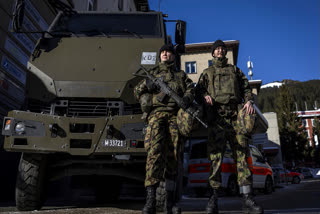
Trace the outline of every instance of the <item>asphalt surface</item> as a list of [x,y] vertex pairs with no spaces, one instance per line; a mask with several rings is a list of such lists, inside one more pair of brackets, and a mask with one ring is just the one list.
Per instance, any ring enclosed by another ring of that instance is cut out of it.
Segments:
[[[286,185],[284,184],[280,187],[276,188],[275,192],[269,195],[265,195],[261,193],[257,192],[255,200],[265,208],[265,213],[276,213],[287,214],[291,213],[300,214],[320,214],[320,180],[311,179],[309,180],[305,180],[299,184],[292,184]],[[91,196],[83,197],[79,198],[74,198],[70,201],[65,201],[63,197],[52,199],[46,203],[45,207],[38,211],[24,212],[18,212],[14,206],[14,202],[0,204],[0,213],[17,214],[62,214],[66,213],[71,214],[131,214],[136,214],[141,213],[141,210],[144,204],[144,199],[141,197],[123,197],[118,203],[98,205],[94,203]],[[181,203],[183,213],[190,214],[203,214],[208,200],[207,198],[198,198],[187,196],[183,196]],[[228,213],[233,214],[241,213],[241,197],[221,197],[219,200],[220,213],[224,214]]]

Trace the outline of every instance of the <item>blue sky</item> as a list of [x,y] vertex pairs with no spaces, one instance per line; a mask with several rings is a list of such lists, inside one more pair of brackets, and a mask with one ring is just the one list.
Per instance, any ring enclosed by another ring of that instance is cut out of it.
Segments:
[[[173,20],[178,18],[187,22],[187,43],[194,43],[215,41],[216,39],[229,40],[240,40],[238,60],[238,65],[247,76],[248,70],[246,65],[249,55],[253,63],[253,79],[258,79],[262,80],[264,84],[275,81],[280,81],[284,79],[289,79],[303,81],[314,79],[320,79],[320,64],[319,59],[320,45],[319,41],[320,17],[319,18],[320,9],[319,0],[160,0],[160,11],[169,15],[168,19]],[[159,0],[149,0],[151,10],[158,10],[158,6]],[[174,25],[167,25],[169,34],[174,35]]]

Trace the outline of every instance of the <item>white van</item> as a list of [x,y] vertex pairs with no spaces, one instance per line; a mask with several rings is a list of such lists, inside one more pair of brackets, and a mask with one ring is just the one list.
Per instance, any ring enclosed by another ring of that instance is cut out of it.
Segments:
[[[209,187],[208,179],[210,170],[210,163],[207,157],[207,144],[206,140],[201,140],[197,139],[190,142],[191,149],[189,153],[188,168],[188,188],[194,188],[196,193],[200,194],[204,194]],[[254,146],[250,144],[250,156],[247,161],[250,169],[253,174],[253,188],[263,190],[267,194],[271,193],[274,189],[273,181],[272,170],[268,163],[264,159],[262,155],[258,149]],[[236,164],[232,156],[231,148],[227,146],[223,161],[221,168],[222,187],[226,189],[229,195],[238,195],[239,189],[237,182],[236,170]]]

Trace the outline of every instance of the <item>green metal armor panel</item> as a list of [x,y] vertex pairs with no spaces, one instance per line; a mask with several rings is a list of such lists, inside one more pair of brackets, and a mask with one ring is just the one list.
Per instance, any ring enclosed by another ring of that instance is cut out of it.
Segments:
[[143,52],[158,52],[159,47],[163,44],[163,38],[146,38],[142,39],[132,38],[83,37],[72,37],[70,38],[61,38],[53,49],[49,51],[41,50],[40,56],[29,62],[29,68],[31,75],[28,79],[27,85],[32,86],[38,85],[43,86],[45,90],[40,90],[34,87],[28,88],[28,96],[35,99],[51,100],[53,96],[62,97],[77,97],[114,98],[122,98],[128,103],[135,103],[132,92],[133,87],[137,82],[137,78],[133,77],[132,73],[138,70]]

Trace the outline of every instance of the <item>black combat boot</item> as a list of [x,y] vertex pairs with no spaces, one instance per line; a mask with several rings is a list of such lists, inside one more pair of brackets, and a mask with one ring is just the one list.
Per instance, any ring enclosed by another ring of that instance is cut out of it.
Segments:
[[166,199],[164,205],[164,214],[181,214],[181,209],[176,202],[174,194],[174,191],[166,191]]
[[263,214],[264,212],[263,208],[257,204],[253,197],[254,196],[250,193],[246,194],[243,194],[243,213],[248,214]]
[[217,191],[216,189],[212,189],[211,191],[211,195],[209,199],[208,204],[206,208],[206,213],[209,214],[217,214],[219,213],[218,206],[218,196]]
[[147,186],[146,189],[147,195],[146,199],[146,203],[142,211],[142,214],[155,214],[156,212],[156,191],[157,185],[153,185],[151,186]]

